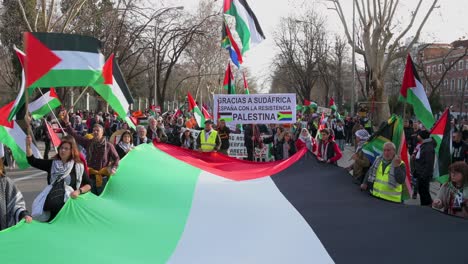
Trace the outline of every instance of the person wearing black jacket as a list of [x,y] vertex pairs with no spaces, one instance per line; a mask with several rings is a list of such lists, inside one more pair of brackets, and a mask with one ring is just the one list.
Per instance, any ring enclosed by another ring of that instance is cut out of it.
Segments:
[[297,152],[296,146],[294,140],[293,140],[290,132],[285,132],[281,141],[279,141],[276,147],[276,153],[275,160],[283,160],[287,159],[293,155]]
[[218,129],[217,127],[218,134],[221,140],[221,147],[219,151],[220,152],[226,155],[228,155],[228,150],[230,146],[229,137],[231,132],[229,128],[229,127],[226,126],[224,118],[219,120]]
[[467,159],[468,145],[463,141],[462,140],[462,133],[458,131],[457,131],[453,133],[452,149],[453,147],[452,159],[452,163],[459,161],[467,161]]
[[416,155],[414,164],[415,166],[414,175],[417,180],[418,190],[420,197],[420,202],[421,206],[432,206],[432,200],[429,189],[430,187],[430,182],[433,176],[434,163],[435,157],[435,149],[436,143],[433,139],[429,137],[430,133],[426,130],[420,130],[417,137],[421,145]]

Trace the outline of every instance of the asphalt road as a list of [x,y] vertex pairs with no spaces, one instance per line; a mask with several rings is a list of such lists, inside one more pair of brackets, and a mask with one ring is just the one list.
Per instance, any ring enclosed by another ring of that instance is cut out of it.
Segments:
[[35,197],[46,187],[47,183],[47,173],[43,171],[32,168],[30,168],[23,170],[7,170],[7,176],[11,178],[15,183],[19,189],[22,193],[25,199],[27,208],[30,212]]

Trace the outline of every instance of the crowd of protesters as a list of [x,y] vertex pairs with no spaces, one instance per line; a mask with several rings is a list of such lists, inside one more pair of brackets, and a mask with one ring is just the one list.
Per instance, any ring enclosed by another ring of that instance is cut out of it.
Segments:
[[[401,203],[403,187],[406,177],[406,165],[397,154],[397,146],[390,142],[384,143],[383,152],[372,164],[364,153],[362,147],[374,133],[370,118],[365,115],[343,118],[333,114],[323,119],[317,114],[308,114],[300,116],[296,124],[281,125],[254,124],[232,127],[228,127],[223,119],[219,119],[216,126],[211,119],[204,122],[204,129],[200,128],[193,117],[171,113],[144,115],[148,125],[138,125],[133,129],[125,122],[108,113],[79,111],[74,112],[61,111],[59,117],[61,126],[68,136],[63,137],[55,156],[49,159],[50,145],[50,135],[46,132],[45,123],[51,122],[51,118],[45,118],[34,135],[45,142],[44,159],[33,158],[31,147],[32,138],[28,136],[26,142],[27,157],[30,165],[48,173],[47,181],[50,187],[49,194],[43,205],[43,211],[49,212],[42,221],[49,221],[53,219],[69,197],[74,198],[89,191],[97,195],[101,194],[109,178],[116,170],[121,160],[138,145],[156,142],[172,144],[186,149],[207,152],[219,152],[227,155],[230,145],[229,139],[231,133],[244,133],[244,145],[247,150],[247,160],[255,161],[255,149],[261,149],[268,143],[270,155],[276,160],[286,160],[303,148],[316,155],[318,161],[336,166],[343,155],[346,146],[354,153],[351,157],[353,163],[345,169],[352,172],[352,181],[360,186],[361,190],[368,191],[371,195],[384,200]],[[436,145],[429,132],[418,122],[407,120],[404,124],[404,130],[411,159],[413,199],[419,194],[421,206],[431,206],[452,215],[468,218],[468,124],[457,124],[456,120],[452,120],[452,162],[449,181],[441,186],[437,198],[431,199],[430,186],[434,170],[435,150]],[[16,187],[5,175],[5,159],[0,158],[0,212],[9,216],[0,220],[0,230],[13,225],[24,218],[28,222],[32,222],[31,214],[26,210],[23,197]],[[3,208],[1,199],[7,200],[8,207]],[[198,136],[194,137],[193,130],[199,130]]]

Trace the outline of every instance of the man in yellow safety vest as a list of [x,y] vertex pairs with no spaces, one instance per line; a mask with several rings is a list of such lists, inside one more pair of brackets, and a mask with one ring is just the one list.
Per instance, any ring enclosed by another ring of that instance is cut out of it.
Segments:
[[197,149],[203,152],[215,152],[219,150],[221,146],[221,140],[219,136],[217,131],[212,128],[212,126],[213,122],[210,120],[206,120],[204,124],[205,124],[205,129],[201,131],[197,139]]
[[384,143],[383,151],[383,155],[376,158],[376,159],[366,175],[361,188],[363,190],[369,190],[372,195],[385,200],[398,203],[402,203],[402,184],[404,183],[406,175],[405,166],[404,162],[402,162],[400,157],[396,153],[396,146],[391,142]]

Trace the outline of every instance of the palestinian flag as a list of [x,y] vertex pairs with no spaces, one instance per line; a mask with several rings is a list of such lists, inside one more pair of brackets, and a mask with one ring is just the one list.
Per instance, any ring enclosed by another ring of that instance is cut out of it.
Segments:
[[248,89],[248,84],[245,74],[245,72],[241,72],[243,73],[244,89],[245,94],[250,94],[249,87]]
[[329,106],[333,111],[337,111],[337,107],[335,103],[333,98],[331,97],[329,101]]
[[[12,109],[14,105],[15,101],[13,101],[8,104],[0,108],[0,143],[2,143],[11,149],[14,158],[19,168],[24,169],[30,167],[27,161],[26,156],[26,133],[22,129],[17,123],[16,121],[8,121],[8,116]],[[32,145],[33,155],[38,158],[42,157],[37,147],[33,143]]]
[[193,113],[193,117],[194,116],[197,123],[200,128],[204,128],[205,118],[204,114],[202,112],[197,105],[189,91],[188,94],[188,110]]
[[236,21],[236,30],[241,40],[242,44],[242,54],[249,50],[251,46],[258,44],[263,41],[265,37],[258,21],[255,15],[248,4],[246,0],[224,0],[224,13],[230,15],[234,17]]
[[[391,203],[370,197],[351,184],[344,169],[319,162],[304,149],[287,160],[267,163],[251,163],[215,153],[201,153],[163,144],[142,144],[127,154],[100,197],[88,193],[76,199],[69,199],[56,218],[49,224],[34,222],[30,224],[21,223],[0,233],[0,248],[9,254],[2,254],[2,263],[28,264],[40,259],[46,259],[51,263],[60,263],[66,258],[70,264],[83,263],[81,258],[71,258],[66,248],[100,248],[104,245],[111,250],[97,252],[87,263],[175,263],[201,263],[205,264],[236,263],[300,264],[305,263],[375,263],[375,259],[382,259],[382,253],[398,244],[398,258],[409,263],[457,263],[466,258],[464,236],[452,235],[468,233],[468,226],[465,219],[443,216],[438,212],[424,208]],[[401,238],[422,237],[436,241],[449,241],[453,243],[439,243],[436,250],[421,252],[415,249],[414,240]],[[444,230],[420,227],[422,222],[427,226],[443,226]],[[362,235],[369,230],[382,230],[371,235]],[[134,219],[151,219],[151,221],[142,221],[136,224]],[[363,259],[363,249],[368,248]],[[24,248],[28,248],[28,254],[24,254]]]
[[175,119],[176,119],[181,115],[182,115],[184,111],[185,105],[183,105],[177,109],[173,117]]
[[41,90],[41,96],[32,102],[28,104],[28,109],[31,114],[32,118],[37,120],[43,117],[48,114],[56,108],[61,105],[61,103],[56,92],[54,88],[52,88],[45,90]]
[[224,89],[228,91],[228,94],[236,94],[234,82],[234,78],[231,70],[230,63],[228,63],[227,70],[226,68],[223,84]]
[[431,131],[431,135],[437,144],[436,149],[436,161],[434,173],[434,178],[441,183],[447,182],[449,178],[449,172],[448,168],[451,163],[451,150],[452,146],[451,127],[449,118],[450,112],[448,108],[447,108],[440,118],[435,124]]
[[46,122],[46,125],[47,131],[50,137],[51,141],[53,145],[53,146],[57,148],[61,144],[61,140],[58,136],[54,131],[48,121],[44,121]]
[[203,115],[205,119],[212,119],[212,118],[205,106],[202,105],[202,109]]
[[222,119],[226,122],[231,122],[233,121],[233,117],[231,112],[221,112],[219,113],[219,117],[220,121]]
[[100,51],[101,47],[101,42],[92,37],[71,34],[28,32],[24,33],[25,50],[27,58],[24,66],[26,77],[26,87],[30,88],[43,87],[60,87],[83,86],[90,86],[103,83],[102,70],[104,63],[104,58]]
[[20,50],[15,47],[14,48],[15,52],[22,67],[21,81],[19,93],[18,94],[11,109],[11,111],[8,116],[8,121],[10,121],[14,119],[22,107],[24,107],[25,101],[24,93],[25,89],[25,74],[24,70],[25,56],[27,55]]
[[416,69],[411,58],[410,54],[407,54],[407,60],[402,85],[400,92],[400,100],[408,103],[413,106],[415,113],[417,117],[427,129],[431,129],[435,122],[432,110],[427,97],[426,92],[422,84]]
[[222,39],[222,43],[221,46],[229,51],[230,57],[232,62],[239,68],[241,66],[239,65],[243,63],[242,55],[239,48],[237,44],[233,38],[226,21],[223,21]]
[[[130,116],[130,105],[134,103],[134,99],[133,98],[119,66],[115,57],[113,53],[104,65],[102,73],[104,79],[104,83],[98,84],[93,85],[94,90],[101,96],[118,115],[119,117],[124,118]],[[130,123],[130,125],[134,123]]]

